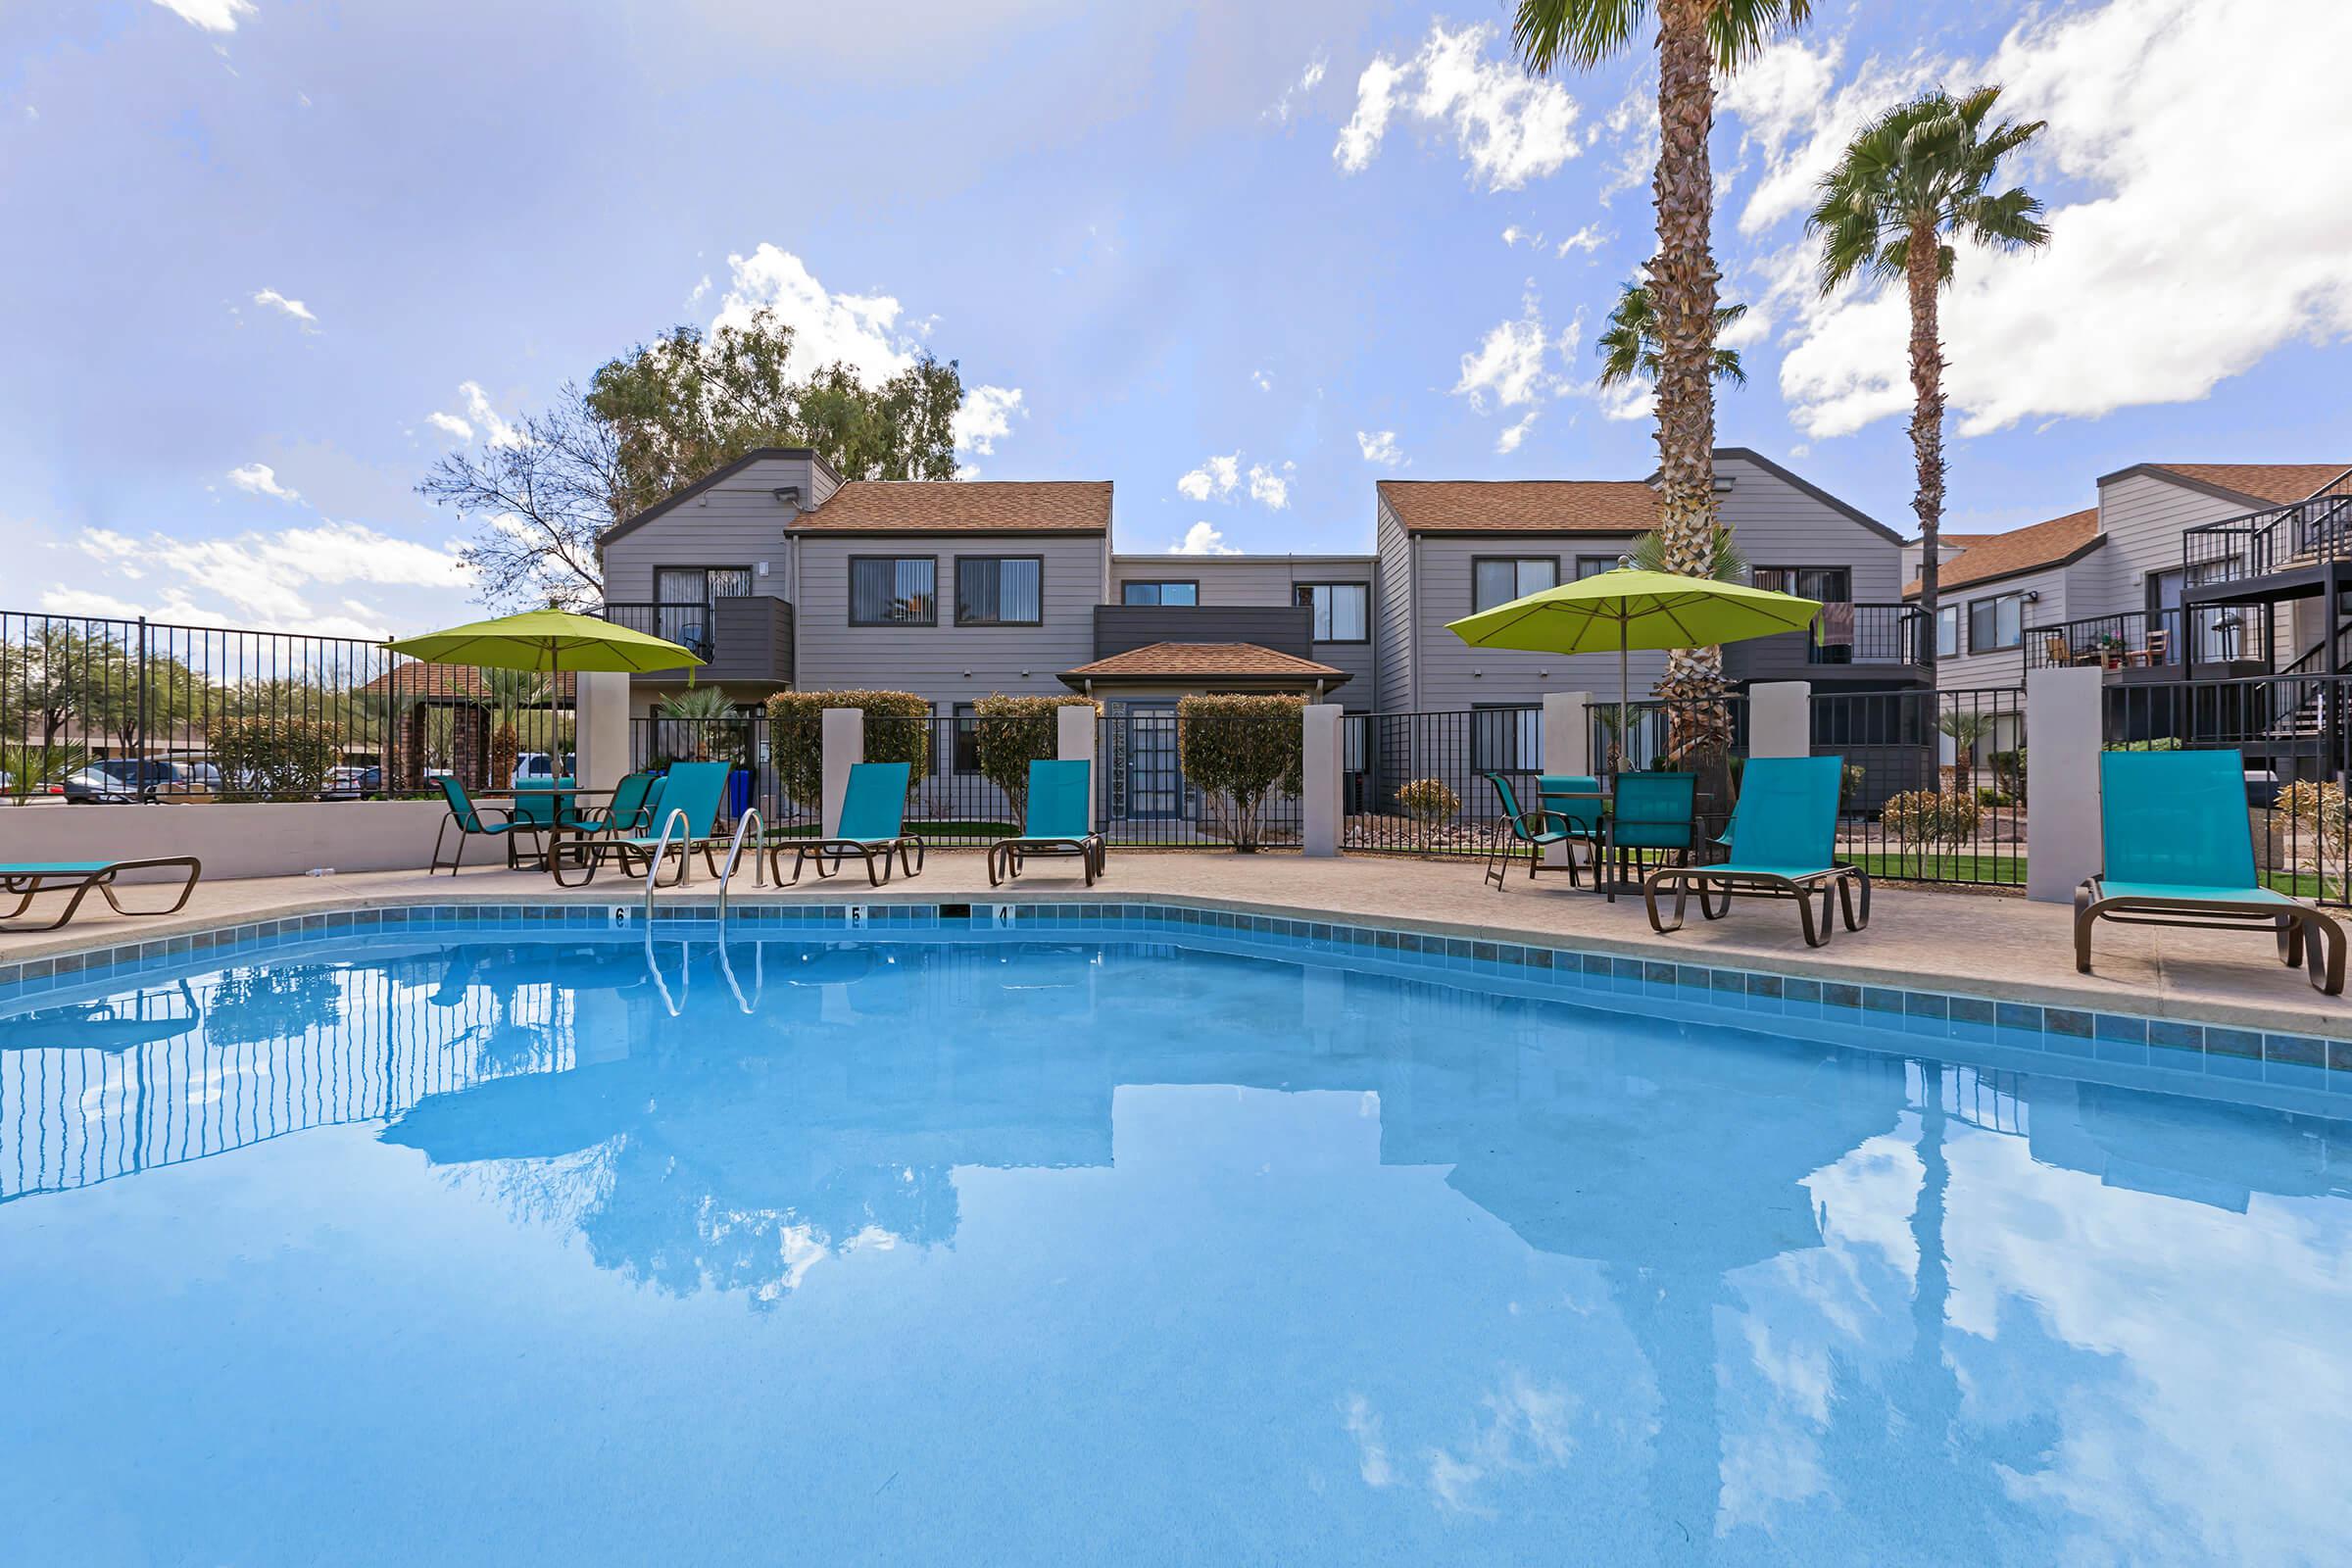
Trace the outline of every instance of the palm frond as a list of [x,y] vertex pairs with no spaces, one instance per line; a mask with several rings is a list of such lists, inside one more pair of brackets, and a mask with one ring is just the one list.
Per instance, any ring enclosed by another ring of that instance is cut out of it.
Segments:
[[[1655,384],[1663,368],[1655,301],[1646,282],[1634,279],[1622,285],[1620,296],[1594,345],[1603,365],[1595,380],[1601,388],[1617,387],[1641,379]],[[1713,349],[1714,377],[1738,385],[1745,385],[1744,368],[1736,349]],[[1719,305],[1712,314],[1713,331],[1718,334],[1743,318],[1748,310],[1744,304]]]
[[1648,0],[1519,0],[1512,26],[1513,46],[1523,62],[1537,74],[1549,74],[1563,62],[1586,70],[1619,53],[1635,40],[1639,24],[1648,9]]
[[1810,19],[1811,0],[1711,0],[1706,27],[1719,70],[1729,74],[1780,34],[1795,29]]

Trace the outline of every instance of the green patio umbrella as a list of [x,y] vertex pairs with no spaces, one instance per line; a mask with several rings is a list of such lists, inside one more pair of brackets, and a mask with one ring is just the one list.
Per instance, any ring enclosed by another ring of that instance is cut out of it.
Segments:
[[546,672],[646,672],[704,664],[705,661],[680,645],[591,616],[550,609],[533,611],[384,642],[386,650],[426,662]]
[[1447,624],[1449,629],[1473,646],[1567,655],[1616,651],[1620,659],[1619,737],[1625,737],[1629,691],[1628,651],[1706,647],[1808,628],[1822,609],[1817,601],[1745,585],[1623,567],[1535,593]]

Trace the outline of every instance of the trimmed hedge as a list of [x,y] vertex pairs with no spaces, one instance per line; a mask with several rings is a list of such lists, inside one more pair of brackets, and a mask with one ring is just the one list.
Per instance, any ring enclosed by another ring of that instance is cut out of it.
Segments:
[[1893,795],[1882,806],[1881,819],[1885,827],[1904,844],[1957,845],[1974,837],[1981,821],[1981,809],[1976,799],[1956,791],[1918,790]]
[[220,776],[220,799],[233,801],[310,799],[322,795],[330,772],[340,758],[340,740],[334,726],[312,719],[254,716],[217,719],[208,727],[208,754]]
[[1024,819],[1029,763],[1035,760],[1054,760],[1058,751],[1057,713],[1064,708],[1083,707],[1100,716],[1101,705],[1084,695],[1043,696],[1012,696],[994,694],[974,704],[976,749],[979,771],[1006,797],[1015,820]]
[[1302,697],[1275,695],[1185,696],[1178,705],[1179,763],[1189,783],[1201,791],[1236,850],[1254,850],[1261,844],[1267,799],[1277,791],[1295,796],[1303,788]]
[[1432,777],[1412,780],[1399,787],[1396,793],[1397,806],[1410,819],[1425,826],[1433,826],[1449,820],[1461,810],[1461,802],[1457,793],[1442,780]]
[[910,785],[928,775],[930,763],[931,708],[924,699],[907,692],[880,691],[778,692],[767,699],[770,756],[786,799],[809,809],[820,804],[822,791],[822,712],[828,709],[855,709],[865,714],[864,760],[910,763]]

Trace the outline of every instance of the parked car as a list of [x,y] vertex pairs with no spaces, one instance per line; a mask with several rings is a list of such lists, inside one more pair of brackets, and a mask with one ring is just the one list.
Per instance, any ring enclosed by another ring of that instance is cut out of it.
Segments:
[[[514,788],[549,785],[558,776],[550,754],[532,752],[518,754],[511,784]],[[575,758],[566,753],[563,760],[563,771],[561,776],[577,778],[574,769]]]
[[339,765],[330,770],[323,793],[326,799],[358,799],[382,793],[382,772],[379,766]]
[[216,792],[220,785],[218,772],[211,764],[164,760],[111,759],[98,760],[66,777],[61,790],[68,803],[131,803]]

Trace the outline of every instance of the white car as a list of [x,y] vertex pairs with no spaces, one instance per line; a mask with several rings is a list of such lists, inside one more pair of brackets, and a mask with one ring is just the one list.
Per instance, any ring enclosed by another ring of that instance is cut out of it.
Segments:
[[[543,787],[551,785],[557,776],[550,754],[530,752],[518,754],[511,784],[511,788]],[[575,777],[573,757],[567,753],[563,760],[564,777]]]

